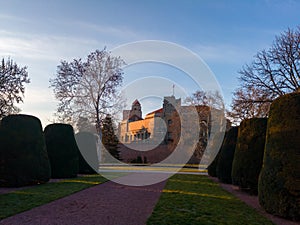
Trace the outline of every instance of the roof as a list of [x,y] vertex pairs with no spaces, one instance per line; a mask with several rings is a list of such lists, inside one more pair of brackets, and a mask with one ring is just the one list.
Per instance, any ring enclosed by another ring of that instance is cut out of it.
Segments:
[[131,104],[134,105],[140,105],[140,103],[137,99]]
[[162,113],[163,112],[163,108],[159,108],[161,109],[158,109],[147,114],[148,115],[156,113]]

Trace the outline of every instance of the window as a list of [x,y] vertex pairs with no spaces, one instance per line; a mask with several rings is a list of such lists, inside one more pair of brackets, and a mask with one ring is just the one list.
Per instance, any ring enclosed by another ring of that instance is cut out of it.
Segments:
[[170,118],[168,121],[168,125],[172,124],[172,120]]

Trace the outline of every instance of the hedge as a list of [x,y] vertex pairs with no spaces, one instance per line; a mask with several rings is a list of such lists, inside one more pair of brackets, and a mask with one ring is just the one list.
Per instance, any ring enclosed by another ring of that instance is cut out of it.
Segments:
[[47,149],[50,161],[52,178],[65,178],[76,177],[78,172],[78,148],[74,137],[74,133],[73,129],[71,125],[65,124],[55,123],[57,124],[51,124],[46,127],[44,131]]
[[239,129],[236,147],[232,167],[232,183],[239,186],[243,190],[247,191],[251,194],[257,195],[258,189],[258,180],[260,171],[262,166],[264,151],[265,139],[267,123],[267,118],[250,118],[252,119],[247,119],[241,122]]
[[1,122],[0,131],[0,186],[18,187],[21,186],[38,184],[47,182],[50,177],[50,165],[46,149],[41,123],[39,119],[33,116],[19,114],[21,115],[10,115],[3,118]]
[[275,100],[272,104],[270,109],[269,118],[266,136],[266,144],[263,165],[259,180],[259,201],[265,210],[273,214],[299,221],[300,219],[300,136],[300,93],[291,93],[283,96]]
[[79,168],[79,173],[82,174],[92,174],[97,173],[99,165],[97,151],[97,145],[96,140],[97,142],[97,138],[93,133],[87,132],[80,132],[75,135],[75,138],[78,146]]
[[213,160],[207,168],[208,174],[213,177],[217,177],[217,173],[216,169],[218,161],[220,154],[220,150],[223,144],[227,133],[226,132],[224,136],[224,133],[222,132],[217,132],[213,137],[213,138],[209,144],[207,148],[209,148],[210,145],[211,147],[210,149],[214,150],[215,146],[218,144],[219,144],[220,139],[223,138],[221,147],[220,147],[218,152]]
[[216,168],[216,173],[219,180],[224,183],[232,183],[231,172],[232,168],[232,164],[234,156],[237,138],[238,132],[238,127],[233,127],[226,133],[224,141],[220,150],[220,154],[218,160]]

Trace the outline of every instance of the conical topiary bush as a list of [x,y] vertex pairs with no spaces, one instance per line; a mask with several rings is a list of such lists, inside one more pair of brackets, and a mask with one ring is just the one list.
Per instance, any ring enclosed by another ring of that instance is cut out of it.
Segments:
[[46,144],[51,166],[51,170],[52,178],[63,178],[76,177],[78,172],[78,149],[74,135],[73,129],[71,125],[65,124],[55,123],[57,124],[51,124],[46,127],[44,131]]
[[50,177],[50,166],[45,144],[45,142],[41,123],[39,119],[33,116],[27,115],[10,115],[3,118],[0,127],[0,186],[7,186],[14,187],[37,184],[47,182]]
[[79,148],[78,157],[79,155],[79,173],[82,174],[92,174],[97,173],[99,165],[98,157],[97,152],[97,138],[93,133],[87,132],[80,132],[75,135],[75,136],[78,148]]
[[232,164],[234,156],[237,138],[238,132],[238,127],[233,127],[226,133],[224,141],[220,150],[220,153],[216,167],[216,171],[218,179],[222,182],[225,183],[231,183],[232,181],[231,174],[232,168]]
[[283,96],[275,100],[272,104],[270,109],[268,125],[266,135],[266,141],[263,165],[259,179],[259,201],[265,210],[273,214],[299,221],[300,219],[300,93],[291,93]]
[[256,195],[258,190],[258,179],[262,164],[263,159],[265,142],[265,138],[267,123],[267,118],[253,118],[251,119],[247,119],[241,122],[239,129],[235,152],[232,167],[232,183],[239,186],[243,190]]

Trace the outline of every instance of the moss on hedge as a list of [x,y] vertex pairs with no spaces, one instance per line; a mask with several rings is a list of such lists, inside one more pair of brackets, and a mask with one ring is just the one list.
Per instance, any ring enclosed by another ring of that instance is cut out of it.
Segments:
[[51,124],[46,127],[44,131],[45,135],[46,144],[51,166],[51,170],[52,178],[63,178],[76,177],[78,172],[78,148],[74,137],[74,133],[73,129],[71,125],[65,124],[55,123],[57,124]]
[[270,109],[268,125],[266,135],[266,144],[263,165],[259,180],[259,203],[270,213],[295,220],[300,220],[300,135],[300,93],[291,93],[283,96],[275,100],[272,104]]
[[264,151],[267,122],[267,118],[253,118],[244,120],[240,125],[238,135],[234,157],[232,167],[232,183],[239,186],[242,189],[249,192],[251,194],[257,194],[258,190],[258,179],[260,171],[262,166]]
[[3,118],[0,127],[0,186],[9,186],[14,187],[37,184],[47,182],[50,177],[50,166],[45,144],[45,142],[41,123],[39,119],[33,116],[27,115],[10,115]]

